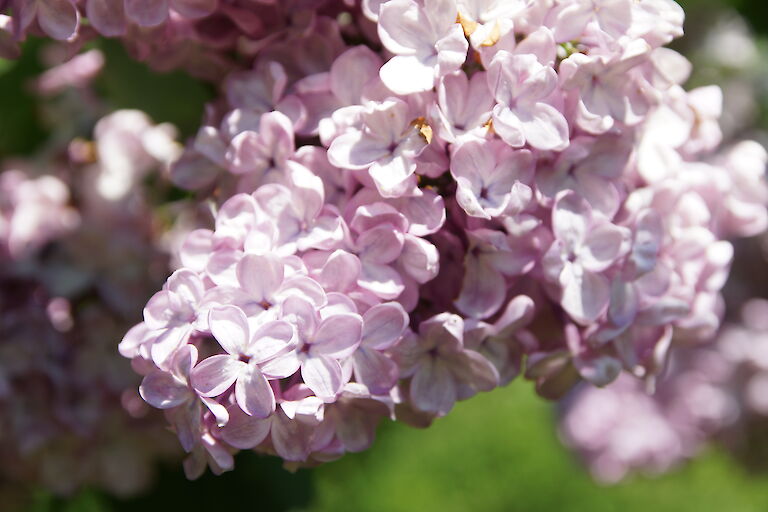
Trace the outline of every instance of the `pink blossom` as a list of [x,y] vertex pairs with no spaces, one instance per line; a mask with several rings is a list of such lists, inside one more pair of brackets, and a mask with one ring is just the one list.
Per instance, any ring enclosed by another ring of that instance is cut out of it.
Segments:
[[378,32],[384,46],[395,55],[381,68],[380,75],[382,80],[387,87],[397,94],[406,94],[429,90],[433,88],[436,78],[458,70],[465,61],[468,47],[462,28],[456,21],[458,11],[454,0],[426,0],[423,5],[413,0],[392,0],[382,4],[378,17]]
[[514,55],[502,50],[493,59],[489,67],[488,76],[489,86],[498,104],[493,108],[493,117],[494,129],[505,142],[513,147],[521,147],[527,143],[537,149],[546,150],[561,150],[568,146],[569,132],[568,123],[563,114],[546,101],[557,87],[557,75],[551,67],[543,66],[534,55]]

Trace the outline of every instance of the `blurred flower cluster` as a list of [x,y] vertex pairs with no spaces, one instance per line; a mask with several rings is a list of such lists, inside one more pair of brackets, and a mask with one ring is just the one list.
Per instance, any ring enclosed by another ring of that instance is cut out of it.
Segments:
[[[147,487],[159,459],[179,457],[163,430],[162,418],[143,403],[136,392],[138,381],[129,364],[115,352],[115,343],[136,318],[146,298],[168,270],[168,259],[162,248],[163,228],[152,213],[143,181],[146,175],[166,167],[179,151],[173,127],[153,124],[143,112],[125,110],[109,114],[96,122],[92,141],[77,139],[62,147],[56,142],[31,158],[4,161],[0,175],[0,404],[0,501],[9,507],[34,485],[42,485],[58,494],[66,494],[86,485],[94,485],[123,496]],[[48,95],[68,87],[84,87],[100,67],[101,54],[85,54],[45,73],[35,85]],[[68,133],[73,128],[66,119],[59,119],[54,131]],[[97,114],[79,102],[75,103],[88,117]]]
[[[764,235],[754,241],[737,243],[736,269],[725,289],[729,310],[726,325],[714,336],[674,348],[662,377],[652,386],[623,376],[603,390],[580,385],[561,405],[560,430],[562,440],[584,459],[596,479],[609,484],[620,480],[633,470],[655,474],[661,473],[696,455],[713,440],[750,465],[754,465],[768,416],[766,404],[768,377],[766,364],[768,303],[764,298],[766,283],[762,276],[767,262]],[[717,13],[719,20],[687,44],[698,48],[691,54],[697,69],[695,80],[715,79],[722,84],[726,108],[722,124],[727,138],[732,139],[745,132],[754,132],[760,100],[765,100],[764,79],[768,71],[759,59],[757,43],[743,20],[731,13]],[[755,158],[764,159],[763,149],[752,145]],[[757,131],[754,136],[764,140],[765,134]],[[763,169],[756,162],[755,173]]]
[[[188,456],[184,465],[188,477],[232,469],[238,449],[276,454],[290,467],[318,464],[371,446],[378,423],[389,417],[421,427],[450,412],[456,402],[507,384],[522,373],[546,399],[560,397],[582,381],[627,393],[655,383],[672,347],[701,343],[717,333],[723,314],[722,290],[734,255],[729,239],[760,234],[768,224],[765,149],[752,141],[721,145],[722,90],[712,85],[685,91],[692,64],[666,45],[683,33],[684,12],[673,0],[291,0],[0,0],[0,52],[14,56],[27,34],[49,35],[75,53],[96,36],[120,37],[132,55],[161,69],[182,68],[217,85],[220,97],[208,104],[200,129],[181,151],[167,126],[153,126],[141,112],[118,111],[97,123],[94,143],[74,141],[68,153],[85,170],[71,181],[11,174],[3,182],[2,233],[13,276],[55,277],[30,299],[62,340],[75,329],[80,340],[109,336],[79,300],[124,319],[143,309],[143,320],[125,333],[118,349],[143,379],[138,390],[145,402],[162,411]],[[168,166],[168,179],[190,195],[185,226],[161,235],[156,216],[169,197],[146,185],[146,172]],[[37,84],[42,92],[87,82],[104,61],[91,50],[44,74]],[[177,248],[174,270],[157,293],[145,292],[153,271],[166,272],[161,246]],[[97,354],[90,345],[68,352],[67,363]],[[197,215],[199,204],[211,207],[210,220]],[[653,398],[641,397],[642,406],[653,410]]]

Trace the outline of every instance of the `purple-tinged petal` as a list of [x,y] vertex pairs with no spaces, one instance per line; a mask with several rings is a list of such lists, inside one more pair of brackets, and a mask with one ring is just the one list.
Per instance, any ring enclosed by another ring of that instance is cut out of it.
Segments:
[[367,387],[372,395],[387,395],[397,381],[399,372],[399,368],[395,362],[380,352],[376,350],[365,347],[361,347],[353,356],[353,366],[356,379]]
[[450,411],[456,401],[457,395],[456,386],[450,371],[444,362],[431,358],[425,358],[412,380],[410,386],[410,396],[414,406],[420,410],[444,415]]
[[238,280],[243,289],[252,296],[255,301],[269,301],[283,282],[285,273],[284,263],[272,256],[246,255],[240,261],[237,265],[236,270]]
[[347,357],[353,353],[361,341],[362,327],[363,320],[359,315],[351,313],[341,313],[329,317],[322,321],[318,327],[311,345],[310,354],[320,354],[339,359]]
[[610,285],[604,276],[587,271],[576,272],[573,265],[567,265],[564,270],[561,279],[563,286],[563,293],[561,304],[568,314],[577,322],[583,325],[587,325],[595,321],[607,308],[610,297]]
[[504,311],[495,323],[496,335],[502,337],[509,336],[516,331],[530,322],[535,312],[535,305],[532,299],[525,295],[519,295],[512,299],[508,304]]
[[76,6],[72,0],[37,0],[38,8],[38,21],[44,32],[54,39],[64,41],[71,40],[76,37],[78,31],[80,20],[79,12]]
[[246,352],[250,356],[252,361],[260,363],[289,351],[292,347],[290,343],[294,334],[294,329],[287,321],[271,321],[260,326],[253,336]]
[[566,120],[562,113],[550,105],[543,103],[536,103],[528,107],[518,108],[515,112],[519,120],[526,140],[532,147],[542,150],[550,150],[561,151],[569,145],[569,128]]
[[234,384],[237,379],[239,374],[246,368],[246,363],[238,360],[229,355],[215,355],[207,358],[200,362],[191,372],[191,382],[193,387],[200,395],[208,397],[218,396],[223,393]]
[[239,307],[226,305],[212,308],[209,313],[209,324],[212,335],[226,352],[234,356],[238,356],[246,353],[250,340],[250,335],[248,321],[244,313]]
[[396,299],[404,291],[404,284],[401,275],[389,265],[380,265],[371,263],[367,263],[362,268],[362,273],[358,281],[359,286],[373,293],[379,297],[386,300]]
[[222,439],[227,443],[235,448],[245,450],[254,448],[262,442],[269,435],[272,419],[261,419],[249,416],[242,411],[237,407],[231,407],[229,412],[230,418],[226,425],[221,431]]
[[409,319],[408,314],[400,304],[395,302],[390,302],[376,305],[364,313],[363,320],[362,343],[365,347],[378,350],[385,350],[390,348],[399,341],[408,325]]
[[310,449],[310,440],[313,430],[312,425],[307,424],[300,420],[290,420],[279,411],[272,419],[271,439],[276,452],[281,457],[287,461],[305,461],[309,455]]
[[138,25],[144,27],[151,27],[156,26],[164,22],[168,16],[168,0],[125,0],[125,9],[127,17]]
[[186,343],[193,330],[192,326],[188,324],[173,327],[163,330],[161,333],[152,343],[150,351],[153,362],[159,366],[163,366],[168,359],[175,351]]
[[511,146],[517,148],[525,145],[525,138],[521,121],[513,111],[502,105],[497,105],[493,110],[493,128],[496,133],[502,140]]
[[342,379],[342,369],[339,363],[335,359],[322,355],[313,357],[309,357],[301,364],[301,374],[304,381],[311,390],[315,393],[317,397],[327,401],[333,400],[341,389],[343,384]]
[[483,259],[469,255],[465,264],[465,272],[460,295],[455,302],[456,307],[467,316],[481,319],[490,317],[500,309],[504,301],[507,287],[504,276],[493,266]]
[[194,396],[186,384],[178,381],[172,374],[160,371],[156,371],[145,376],[139,388],[140,395],[145,401],[154,407],[161,409],[167,409],[175,407],[185,402]]
[[289,377],[295,374],[299,370],[301,363],[295,351],[280,355],[259,365],[262,372],[268,379],[281,379]]
[[464,350],[459,357],[450,360],[450,367],[454,376],[462,383],[468,385],[473,389],[481,391],[491,391],[499,385],[499,376],[497,368],[481,354],[472,350]]
[[230,417],[228,411],[226,407],[222,405],[212,398],[204,397],[199,397],[201,401],[211,413],[214,417],[216,424],[220,427],[222,427],[228,423]]
[[396,259],[400,254],[402,250],[404,242],[403,234],[396,231],[392,225],[384,224],[361,233],[357,240],[358,252],[361,260],[368,261],[379,264],[385,264],[390,263]]
[[436,247],[428,241],[422,238],[408,234],[405,238],[402,252],[397,263],[404,272],[418,283],[423,284],[433,279],[438,275],[440,256]]
[[124,4],[123,0],[86,0],[86,15],[89,21],[100,34],[106,37],[117,37],[125,34],[126,28],[126,21],[124,13]]
[[176,295],[183,301],[189,304],[197,304],[200,300],[205,292],[205,288],[198,274],[188,269],[181,269],[174,272],[168,279],[166,283],[166,289],[170,292]]
[[557,239],[565,243],[567,250],[571,251],[576,247],[580,246],[586,237],[592,217],[592,211],[590,207],[583,198],[572,192],[567,191],[560,194],[557,199],[552,211],[552,223],[553,231]]
[[235,395],[237,403],[245,413],[258,418],[266,418],[274,412],[276,404],[274,393],[266,378],[262,374],[256,366],[249,366],[246,370],[242,371],[237,378],[235,386]]
[[611,266],[615,261],[626,253],[629,247],[629,239],[631,234],[628,229],[606,222],[592,228],[579,255],[579,260],[585,269],[595,272],[600,272]]
[[359,131],[351,131],[340,136],[334,139],[328,150],[328,158],[331,164],[337,167],[345,169],[363,169],[367,168],[375,162],[391,154],[386,144],[380,140],[372,138]]

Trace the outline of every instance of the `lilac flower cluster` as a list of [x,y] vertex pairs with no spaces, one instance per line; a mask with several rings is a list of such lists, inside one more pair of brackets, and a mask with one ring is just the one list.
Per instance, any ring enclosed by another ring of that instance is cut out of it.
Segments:
[[135,392],[139,381],[128,363],[115,352],[113,344],[135,320],[137,311],[168,271],[167,257],[160,249],[160,232],[148,207],[146,194],[137,183],[142,174],[167,164],[178,150],[169,126],[156,126],[143,114],[136,111],[117,111],[97,122],[93,141],[78,140],[70,145],[71,159],[57,157],[58,150],[31,161],[6,162],[0,176],[0,393],[0,501],[9,506],[39,485],[57,494],[68,494],[88,484],[121,495],[136,493],[149,485],[157,459],[178,457],[176,451],[163,434],[162,416],[153,412]]
[[747,436],[750,425],[768,416],[768,350],[768,302],[763,299],[751,299],[742,310],[742,323],[725,326],[715,342],[702,347],[674,349],[668,373],[658,384],[654,394],[650,394],[640,381],[624,376],[604,389],[583,387],[566,400],[560,428],[564,442],[584,458],[595,478],[603,482],[612,483],[622,479],[633,469],[654,474],[663,472],[698,453],[707,442],[716,439],[738,452]]
[[[378,421],[388,416],[421,426],[450,411],[456,401],[507,383],[522,371],[545,397],[558,397],[583,379],[600,386],[612,382],[623,370],[651,383],[662,368],[672,341],[702,339],[718,329],[722,310],[721,289],[729,270],[733,249],[724,237],[754,235],[766,228],[765,150],[749,141],[717,154],[721,95],[716,86],[684,91],[690,65],[681,55],[662,46],[682,34],[683,11],[671,0],[559,0],[555,1],[391,0],[345,7],[341,2],[318,2],[309,23],[294,18],[277,32],[247,40],[254,57],[251,69],[234,71],[222,79],[222,97],[208,107],[203,126],[171,169],[172,181],[214,204],[215,225],[190,232],[179,251],[180,266],[144,307],[144,320],[126,335],[119,348],[144,377],[140,393],[148,403],[163,410],[189,456],[185,467],[189,476],[200,475],[207,462],[216,473],[233,467],[233,453],[244,448],[278,455],[291,465],[319,463],[370,446]],[[242,7],[257,18],[276,5]]]

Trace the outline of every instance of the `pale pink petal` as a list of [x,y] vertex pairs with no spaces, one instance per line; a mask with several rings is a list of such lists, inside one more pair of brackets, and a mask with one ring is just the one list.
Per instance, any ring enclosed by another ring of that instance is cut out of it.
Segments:
[[574,193],[570,192],[564,192],[559,195],[553,208],[552,213],[552,223],[553,231],[557,239],[565,243],[568,250],[572,250],[576,247],[581,245],[587,235],[592,215],[590,206],[580,197]]
[[260,363],[276,356],[284,353],[291,349],[290,343],[293,337],[294,331],[292,326],[288,322],[282,321],[273,321],[262,324],[253,335],[252,340],[246,352],[251,356],[252,361]]
[[508,108],[502,105],[497,105],[493,110],[493,129],[503,141],[513,147],[522,147],[525,143],[525,137],[522,123],[514,112]]
[[326,356],[320,355],[308,358],[301,364],[301,374],[304,381],[307,385],[317,396],[325,401],[332,400],[338,394],[342,387],[342,368],[336,360]]
[[435,82],[435,67],[424,62],[421,57],[414,55],[397,55],[391,59],[381,67],[380,73],[380,77],[385,86],[397,94],[404,95],[427,91],[431,90],[434,86]]
[[587,271],[579,273],[573,271],[573,265],[569,265],[564,269],[562,306],[573,319],[580,324],[587,325],[595,321],[607,308],[610,296],[610,287],[608,281],[604,276]]
[[568,124],[562,113],[550,105],[543,103],[536,103],[530,106],[521,107],[515,110],[521,126],[525,139],[532,147],[542,150],[553,150],[560,151],[566,148],[569,142],[569,131]]
[[362,343],[365,347],[378,350],[385,350],[391,348],[402,336],[408,325],[409,320],[409,316],[399,303],[390,302],[390,303],[379,304],[369,309],[363,316],[363,320]]
[[250,335],[248,321],[244,313],[239,307],[226,305],[227,306],[213,307],[209,313],[209,325],[212,334],[222,348],[230,354],[234,356],[238,356],[245,353],[250,341]]
[[379,265],[371,263],[367,263],[362,268],[362,273],[357,283],[360,287],[370,291],[380,297],[386,300],[391,300],[396,298],[401,294],[404,289],[404,284],[402,278],[398,272],[388,265]]
[[238,281],[242,287],[254,300],[258,302],[271,300],[273,296],[283,282],[285,273],[285,268],[282,262],[274,256],[268,255],[246,255],[237,263],[236,272]]
[[191,325],[187,324],[173,327],[163,330],[157,338],[153,342],[150,350],[152,359],[157,365],[162,366],[174,352],[188,341],[193,329]]
[[402,233],[397,232],[391,225],[384,224],[361,233],[357,240],[357,244],[359,252],[360,258],[379,264],[385,264],[394,261],[400,254],[402,250],[404,241]]
[[600,272],[606,269],[614,263],[617,259],[625,254],[629,246],[629,238],[631,233],[628,229],[606,222],[598,225],[592,228],[579,256],[580,261],[585,269],[595,272]]
[[279,356],[258,365],[265,376],[270,379],[281,379],[289,377],[293,375],[299,370],[301,362],[296,353],[297,352],[290,352]]
[[394,0],[382,4],[379,12],[378,23],[378,32],[384,46],[393,53],[406,55],[415,54],[419,51],[432,47],[433,42],[429,40],[428,26],[424,26],[427,18],[417,3],[409,0]]
[[249,366],[247,370],[241,371],[236,381],[235,388],[235,395],[237,403],[245,413],[258,418],[266,418],[274,412],[276,404],[275,397],[271,387],[267,380],[257,368],[253,366]]
[[359,315],[351,313],[343,313],[328,317],[319,325],[315,334],[310,350],[311,355],[320,354],[327,356],[340,359],[349,356],[357,347],[361,341],[362,325],[362,319]]
[[166,289],[180,297],[184,301],[190,304],[195,304],[199,302],[205,292],[205,288],[199,276],[193,271],[186,269],[181,269],[174,272],[168,279],[166,285]]
[[340,136],[334,139],[328,150],[328,158],[331,164],[337,167],[348,169],[363,169],[368,167],[376,161],[385,157],[389,154],[388,148],[381,140],[372,138],[359,131],[351,131]]
[[272,421],[269,419],[261,419],[250,416],[246,414],[237,407],[231,407],[229,411],[230,418],[226,425],[221,432],[224,441],[235,448],[245,450],[254,448],[262,442],[266,438],[269,433]]
[[145,376],[139,388],[140,395],[145,401],[154,407],[161,409],[167,409],[175,407],[185,402],[194,396],[186,384],[179,382],[172,374],[160,371],[156,371]]
[[397,381],[399,369],[396,363],[377,350],[362,347],[354,353],[353,364],[356,379],[367,387],[372,394],[377,395],[383,395],[388,393]]
[[196,391],[203,396],[210,397],[217,396],[223,393],[233,385],[240,374],[246,367],[245,363],[236,359],[229,355],[215,355],[207,358],[200,362],[192,371],[190,376],[192,385]]

